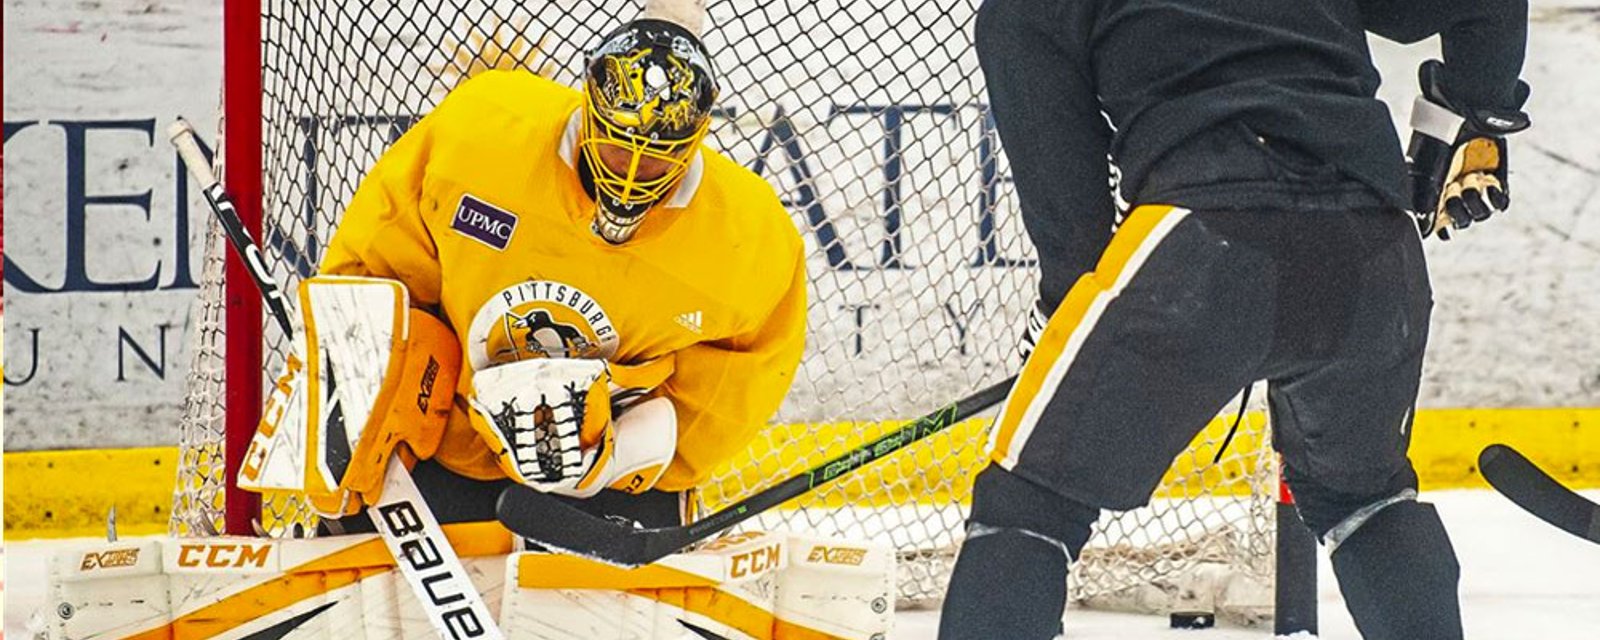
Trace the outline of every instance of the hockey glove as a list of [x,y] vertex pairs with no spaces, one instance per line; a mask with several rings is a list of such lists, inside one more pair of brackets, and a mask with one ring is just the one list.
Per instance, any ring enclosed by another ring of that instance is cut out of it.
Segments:
[[1441,239],[1448,240],[1452,229],[1463,229],[1509,207],[1509,197],[1505,136],[1529,128],[1529,116],[1520,110],[1530,94],[1528,84],[1518,81],[1513,109],[1476,108],[1459,103],[1446,95],[1439,82],[1444,63],[1429,59],[1419,69],[1420,94],[1415,100],[1411,122],[1413,131],[1408,149],[1408,184],[1413,210],[1423,237],[1437,231]]
[[473,426],[495,451],[499,466],[511,479],[541,491],[583,498],[591,497],[606,487],[636,493],[651,488],[672,459],[676,444],[676,413],[669,399],[661,398],[613,405],[612,376],[607,362],[593,359],[538,358],[493,367],[476,373],[473,380]]
[[461,348],[454,332],[436,316],[410,307],[405,284],[384,278],[320,275],[300,282],[298,304],[303,326],[285,363],[285,371],[272,388],[256,432],[248,448],[237,480],[239,487],[254,492],[285,491],[300,493],[318,514],[332,518],[353,514],[381,500],[385,475],[394,453],[407,463],[432,457],[440,445],[454,405],[449,400],[460,370]]

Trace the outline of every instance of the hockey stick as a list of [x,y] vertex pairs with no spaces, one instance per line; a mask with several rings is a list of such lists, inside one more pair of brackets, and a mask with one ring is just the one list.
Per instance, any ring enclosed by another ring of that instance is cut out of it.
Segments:
[[1557,528],[1594,543],[1600,544],[1600,505],[1581,496],[1561,484],[1515,450],[1503,444],[1494,444],[1484,448],[1479,457],[1479,467],[1483,475],[1494,488],[1523,509]]
[[[435,630],[444,638],[476,638],[500,640],[504,637],[443,531],[397,453],[387,461],[381,499],[366,510]],[[189,171],[199,183],[210,207],[235,249],[242,258],[277,324],[288,337],[294,334],[288,310],[254,240],[247,233],[230,198],[205,159],[190,124],[181,118],[168,128],[169,137]]]
[[1002,401],[1017,378],[1013,376],[917,419],[833,459],[687,525],[652,528],[636,528],[583,511],[555,497],[521,485],[506,488],[497,502],[499,520],[515,533],[546,546],[628,568],[648,564],[729,529],[742,522],[941,431]]

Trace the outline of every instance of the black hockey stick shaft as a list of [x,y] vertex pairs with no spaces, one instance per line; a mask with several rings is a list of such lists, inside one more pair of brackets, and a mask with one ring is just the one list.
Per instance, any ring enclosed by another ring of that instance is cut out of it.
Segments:
[[565,500],[519,485],[508,488],[500,497],[497,511],[500,521],[517,534],[544,545],[623,566],[637,566],[653,562],[693,544],[723,532],[751,518],[905,448],[1001,402],[1017,379],[1013,376],[908,423],[805,472],[785,480],[688,525],[645,529],[635,528],[584,512]]
[[168,134],[188,170],[200,183],[202,191],[231,244],[246,266],[264,300],[269,311],[285,335],[293,335],[291,321],[280,290],[267,267],[258,245],[245,230],[233,202],[213,172],[199,145],[192,127],[186,120],[179,118],[168,129]]
[[1600,505],[1583,497],[1561,484],[1517,451],[1505,445],[1494,444],[1484,448],[1479,457],[1479,467],[1484,476],[1493,487],[1523,509],[1557,528],[1594,543],[1600,544]]
[[866,444],[705,517],[689,526],[691,542],[697,542],[734,526],[753,516],[793,499],[937,433],[1002,401],[1016,380],[1012,377],[943,407],[914,421],[906,423]]

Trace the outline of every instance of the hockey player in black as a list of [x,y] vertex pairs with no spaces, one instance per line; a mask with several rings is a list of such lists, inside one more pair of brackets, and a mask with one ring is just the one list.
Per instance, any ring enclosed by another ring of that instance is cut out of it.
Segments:
[[[1172,459],[1231,397],[1253,380],[1267,379],[1275,445],[1303,519],[1329,552],[1347,607],[1368,639],[1461,638],[1457,559],[1434,507],[1416,500],[1417,477],[1406,455],[1432,301],[1421,244],[1424,235],[1463,229],[1509,206],[1504,137],[1527,126],[1520,73],[1526,42],[1526,0],[987,0],[978,13],[975,38],[995,117],[1042,270],[1039,311],[1048,316],[992,434],[992,462],[976,479],[969,529],[944,604],[941,639],[1043,639],[1059,632],[1067,572],[1101,510],[1143,506]],[[1440,34],[1444,59],[1423,64],[1408,165],[1386,107],[1373,97],[1379,81],[1364,38],[1368,31],[1406,44]],[[1121,217],[1106,185],[1109,177],[1130,212]]]

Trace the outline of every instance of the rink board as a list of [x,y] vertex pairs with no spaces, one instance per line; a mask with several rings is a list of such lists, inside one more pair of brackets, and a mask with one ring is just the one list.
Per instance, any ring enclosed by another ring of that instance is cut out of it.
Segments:
[[[128,536],[166,531],[177,452],[175,448],[120,449],[12,452],[5,453],[5,537],[15,539],[104,535],[108,511],[115,505],[119,530]],[[1411,453],[1424,489],[1486,488],[1475,466],[1479,450],[1493,442],[1513,445],[1565,483],[1576,488],[1600,487],[1600,408],[1586,409],[1439,409],[1418,411]],[[981,461],[981,434],[988,420],[971,420],[853,476],[819,502],[803,498],[788,505],[836,507],[848,502],[863,507],[882,507],[897,503],[941,503],[966,501],[970,473]],[[732,463],[750,469],[750,482],[770,482],[780,474],[793,475],[822,460],[816,442],[857,443],[893,423],[877,423],[865,429],[854,423],[835,423],[797,434],[786,448],[775,452],[753,451],[760,464],[744,459]],[[707,503],[718,504],[716,492],[708,492]],[[1254,443],[1236,441],[1231,447],[1246,447]],[[1218,420],[1207,429],[1226,428]],[[882,491],[884,484],[898,487],[895,491]],[[1212,473],[1208,484],[1219,479]]]

